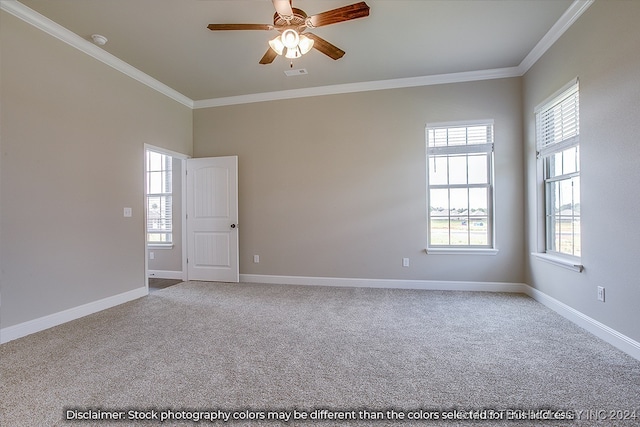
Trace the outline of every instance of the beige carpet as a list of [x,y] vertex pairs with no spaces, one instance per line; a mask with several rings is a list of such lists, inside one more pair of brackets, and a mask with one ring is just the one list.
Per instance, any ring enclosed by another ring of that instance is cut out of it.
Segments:
[[[640,413],[640,362],[598,339],[526,296],[514,294],[315,287],[255,284],[224,284],[188,282],[155,292],[149,296],[0,346],[0,426],[115,425],[303,425],[510,426],[518,425],[571,426],[639,426],[640,420],[611,421],[611,414]],[[104,417],[109,410],[127,421],[65,421],[66,416]],[[508,418],[570,416],[574,421],[513,421]],[[141,415],[173,417],[164,422],[131,420]],[[473,417],[502,417],[502,421],[461,420]],[[325,420],[353,416],[360,421]],[[246,420],[270,416],[272,421]],[[424,418],[417,421],[405,421],[409,417]]]

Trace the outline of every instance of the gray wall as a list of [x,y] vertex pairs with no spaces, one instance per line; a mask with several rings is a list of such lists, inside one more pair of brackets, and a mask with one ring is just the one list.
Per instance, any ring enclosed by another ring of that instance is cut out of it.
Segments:
[[[145,286],[144,268],[143,179],[144,142],[190,155],[192,144],[192,113],[190,109],[99,62],[7,13],[1,12],[1,135],[0,181],[1,185],[0,249],[1,297],[0,326],[4,328]],[[123,207],[133,207],[133,218],[123,218]]]
[[[637,26],[640,21],[640,1],[597,1],[585,13],[524,77],[524,116],[526,171],[527,268],[526,283],[635,340],[640,342],[640,276],[636,268],[640,257],[640,229],[638,225],[640,169],[638,163],[640,156],[640,33]],[[577,75],[580,81],[580,120],[582,243],[582,259],[585,269],[583,273],[577,273],[544,262],[528,255],[540,248],[542,235],[538,216],[542,201],[537,197],[539,185],[535,156],[535,128],[534,107]],[[606,286],[606,303],[597,302],[597,286]]]
[[[194,110],[194,157],[239,155],[240,273],[252,274],[356,278],[523,282],[523,197],[521,105],[521,84],[519,78],[328,96]],[[488,119],[495,119],[496,204],[498,255],[429,255],[425,254],[427,226],[426,220],[425,123],[431,122]],[[410,257],[411,267],[402,268],[402,257]],[[260,264],[252,263],[253,254],[260,254]]]

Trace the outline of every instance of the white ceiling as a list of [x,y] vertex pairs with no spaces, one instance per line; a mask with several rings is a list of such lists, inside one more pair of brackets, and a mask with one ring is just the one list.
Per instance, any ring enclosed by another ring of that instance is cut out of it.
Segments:
[[[291,67],[287,59],[279,56],[270,66],[257,63],[269,47],[267,43],[277,33],[266,31],[235,31],[213,32],[206,28],[209,23],[272,23],[274,9],[270,0],[20,0],[23,4],[52,20],[86,40],[95,33],[106,36],[109,41],[102,49],[194,101],[303,89],[384,81],[519,67],[551,32],[556,31],[577,6],[570,0],[365,0],[371,9],[368,17],[314,29],[314,33],[346,51],[344,58],[335,61],[314,49],[293,63],[294,68],[305,68],[309,74],[287,78],[283,72]],[[293,5],[311,15],[357,2],[353,0],[293,0]]]

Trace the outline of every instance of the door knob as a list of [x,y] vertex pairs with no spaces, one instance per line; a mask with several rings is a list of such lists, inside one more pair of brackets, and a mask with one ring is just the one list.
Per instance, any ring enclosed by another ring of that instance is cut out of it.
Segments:
[[236,228],[236,224],[231,224],[231,226],[229,226],[233,229]]

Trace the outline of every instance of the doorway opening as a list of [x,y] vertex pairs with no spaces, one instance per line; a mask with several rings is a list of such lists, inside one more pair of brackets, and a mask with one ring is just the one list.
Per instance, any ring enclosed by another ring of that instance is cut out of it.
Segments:
[[185,184],[184,173],[187,156],[157,147],[145,144],[144,153],[145,253],[145,283],[150,290],[161,288],[170,283],[174,283],[186,280],[186,255],[184,214],[185,210]]

